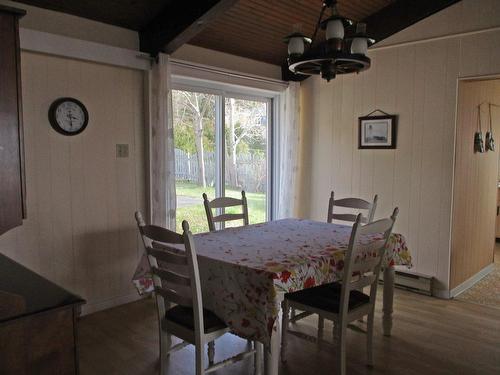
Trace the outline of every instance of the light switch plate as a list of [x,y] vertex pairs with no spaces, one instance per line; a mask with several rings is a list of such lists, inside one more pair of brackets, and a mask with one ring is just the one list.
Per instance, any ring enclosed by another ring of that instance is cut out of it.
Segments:
[[129,156],[129,145],[127,144],[116,144],[116,157],[119,158],[128,158]]

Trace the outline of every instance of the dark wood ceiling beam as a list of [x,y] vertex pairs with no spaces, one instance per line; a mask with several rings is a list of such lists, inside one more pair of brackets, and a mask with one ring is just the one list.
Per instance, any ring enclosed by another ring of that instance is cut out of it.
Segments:
[[428,17],[462,0],[398,0],[363,20],[367,25],[367,33],[378,42]]
[[200,0],[198,1],[173,1],[139,33],[140,39],[140,47],[141,51],[155,55],[159,52],[171,53],[187,42],[206,27],[208,24],[216,19],[233,6],[239,0]]

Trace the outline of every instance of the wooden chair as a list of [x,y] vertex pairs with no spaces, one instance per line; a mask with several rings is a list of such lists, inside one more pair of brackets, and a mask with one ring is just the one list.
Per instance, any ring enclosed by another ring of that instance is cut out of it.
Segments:
[[[346,198],[335,200],[334,197],[334,192],[332,191],[329,201],[327,219],[327,223],[332,223],[333,220],[337,220],[351,222],[355,222],[359,213],[359,210],[368,211],[366,216],[361,215],[361,223],[367,223],[372,222],[377,204],[378,196],[375,195],[372,203],[359,198]],[[294,308],[292,308],[290,322],[294,323],[312,314],[304,312],[297,314]],[[334,207],[342,207],[356,210],[356,214],[340,213],[334,213]],[[323,329],[324,323],[320,316],[318,323],[318,333],[321,334]]]
[[[343,278],[341,283],[332,283],[287,294],[283,304],[283,322],[281,355],[282,361],[286,361],[287,336],[289,319],[287,314],[291,306],[303,311],[311,312],[334,322],[334,336],[338,349],[337,363],[339,367],[338,375],[346,375],[345,353],[346,349],[346,331],[349,324],[367,315],[367,333],[367,349],[368,365],[372,366],[373,362],[373,330],[374,312],[378,280],[386,245],[398,213],[397,207],[390,218],[382,219],[362,226],[362,214],[358,215],[352,230],[348,248],[345,256]],[[307,336],[309,340],[316,341],[319,345],[323,342],[322,337],[315,338]],[[366,249],[377,256],[365,256]],[[360,291],[369,286],[369,295]],[[352,326],[357,330],[363,331],[356,326]],[[307,335],[297,334],[303,336]]]
[[[352,198],[334,199],[334,193],[332,190],[329,202],[328,209],[327,222],[332,223],[333,220],[337,220],[351,222],[355,222],[357,219],[357,215],[360,213],[359,210],[367,211],[366,216],[362,215],[361,220],[363,224],[372,222],[374,217],[378,199],[377,195],[374,196],[373,202],[369,202],[365,200],[358,198]],[[342,213],[334,213],[334,207],[342,207],[351,209],[356,210],[356,214]]]
[[[243,225],[249,225],[247,200],[246,198],[245,191],[241,191],[242,199],[238,199],[229,197],[222,197],[216,198],[211,201],[208,200],[206,193],[203,193],[204,206],[205,208],[208,224],[210,231],[216,231],[215,223],[220,222],[224,222],[238,220],[243,220]],[[231,213],[223,213],[217,216],[213,216],[213,211],[211,210],[231,207],[235,206],[242,206],[242,212],[237,214]]]
[[[255,348],[244,352],[218,363],[214,363],[215,348],[214,340],[230,331],[225,323],[212,312],[203,308],[200,280],[197,258],[192,236],[187,221],[182,221],[182,227],[184,231],[182,235],[154,225],[146,225],[141,214],[136,212],[136,220],[147,252],[153,278],[158,315],[160,343],[160,373],[164,375],[166,371],[166,361],[170,354],[183,348],[189,344],[196,345],[196,375],[202,375],[215,371],[224,366],[241,360],[256,353]],[[208,344],[209,367],[205,368],[203,352],[205,344]],[[184,341],[176,345],[172,346],[171,334]],[[255,371],[258,371],[259,364],[256,355]]]

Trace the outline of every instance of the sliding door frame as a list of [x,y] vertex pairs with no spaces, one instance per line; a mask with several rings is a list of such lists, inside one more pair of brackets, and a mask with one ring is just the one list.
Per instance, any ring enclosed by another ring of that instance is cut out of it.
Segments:
[[[213,84],[201,80],[200,85],[192,83],[192,80],[183,80],[181,76],[173,78],[172,90],[196,92],[215,95],[216,109],[215,113],[216,149],[215,192],[217,198],[225,195],[225,102],[226,98],[233,98],[242,100],[257,101],[266,103],[267,112],[266,125],[267,129],[266,160],[266,221],[273,220],[276,216],[275,200],[277,176],[275,176],[277,155],[276,139],[277,118],[279,102],[279,93],[248,88],[241,88],[228,87],[228,89],[221,89],[219,84]],[[219,88],[213,88],[214,85]]]

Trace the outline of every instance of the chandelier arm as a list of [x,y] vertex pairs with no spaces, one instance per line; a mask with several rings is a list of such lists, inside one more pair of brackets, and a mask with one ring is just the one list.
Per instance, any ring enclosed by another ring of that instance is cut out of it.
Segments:
[[327,6],[326,4],[323,4],[316,26],[315,30],[311,39],[311,42],[309,46],[309,50],[313,45],[315,41],[323,16]]

